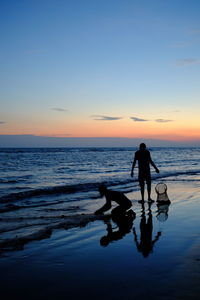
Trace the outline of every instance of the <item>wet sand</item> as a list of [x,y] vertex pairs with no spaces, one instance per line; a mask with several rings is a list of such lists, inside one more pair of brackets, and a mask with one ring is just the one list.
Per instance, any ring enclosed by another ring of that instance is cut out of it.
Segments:
[[[171,205],[160,212],[155,202],[149,207],[146,202],[144,209],[137,201],[140,196],[139,191],[126,194],[133,203],[133,209],[136,213],[136,218],[129,219],[124,226],[113,221],[109,216],[97,219],[91,212],[102,200],[94,202],[87,214],[69,218],[63,218],[57,227],[52,224],[49,231],[27,241],[24,237],[18,245],[1,245],[3,250],[0,257],[1,281],[1,299],[119,299],[148,299],[199,299],[200,267],[200,220],[199,216],[200,208],[200,185],[198,181],[183,180],[177,183],[169,180],[167,183],[168,187],[168,195],[171,201]],[[153,190],[152,197],[157,197]]]

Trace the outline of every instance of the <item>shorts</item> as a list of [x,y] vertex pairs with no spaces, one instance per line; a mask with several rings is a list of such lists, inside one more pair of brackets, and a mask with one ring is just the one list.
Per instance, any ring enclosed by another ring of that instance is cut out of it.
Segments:
[[151,183],[151,177],[150,173],[139,173],[138,179],[140,186],[142,183],[143,185],[145,181],[148,185],[149,184]]

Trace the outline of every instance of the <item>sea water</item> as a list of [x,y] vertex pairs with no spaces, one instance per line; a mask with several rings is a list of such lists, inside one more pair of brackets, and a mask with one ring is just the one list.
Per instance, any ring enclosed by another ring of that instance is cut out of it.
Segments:
[[[200,148],[150,148],[152,159],[160,170],[159,175],[152,170],[152,197],[156,196],[154,188],[159,181],[168,185],[168,194],[172,204],[159,207],[156,202],[151,205],[146,202],[144,206],[138,203],[140,195],[137,179],[137,168],[134,173],[134,178],[130,177],[131,165],[136,148],[99,148],[43,149],[0,149],[1,166],[0,171],[0,263],[2,288],[1,293],[2,299],[77,299],[81,298],[92,299],[144,299],[153,298],[157,300],[199,299],[199,253],[200,221],[199,217],[200,205],[199,197],[200,185]],[[109,213],[104,220],[91,219],[79,218],[83,216],[93,216],[93,212],[103,204],[105,200],[99,198],[98,185],[104,183],[111,189],[125,192],[132,202],[136,217],[128,223],[118,224],[112,220]],[[105,245],[101,242],[106,236],[109,242]]]
[[[98,186],[103,183],[109,188],[127,193],[138,190],[137,171],[136,167],[133,178],[130,177],[131,167],[136,148],[28,148],[24,149],[16,148],[0,148],[0,229],[1,237],[0,242],[16,240],[16,237],[25,237],[36,234],[42,230],[51,226],[55,223],[55,229],[62,220],[68,216],[91,213],[101,205],[99,199]],[[152,167],[152,178],[155,184],[161,181],[166,183],[171,181],[176,182],[192,181],[199,184],[200,178],[200,148],[150,148],[151,154],[153,160],[161,172],[157,174]],[[129,199],[135,201],[140,199]]]

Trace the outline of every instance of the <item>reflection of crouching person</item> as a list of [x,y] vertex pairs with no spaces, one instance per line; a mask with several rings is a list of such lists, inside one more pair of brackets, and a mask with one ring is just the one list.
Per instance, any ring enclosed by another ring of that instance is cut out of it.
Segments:
[[101,185],[99,188],[99,190],[101,197],[105,196],[106,200],[106,203],[99,209],[94,213],[97,214],[101,214],[108,210],[112,207],[112,203],[110,202],[115,201],[118,205],[118,206],[112,210],[112,215],[120,215],[125,214],[125,213],[132,205],[131,201],[122,193],[117,191],[108,190],[105,185]]
[[[113,230],[110,220],[106,222],[105,222],[107,226],[107,235],[104,235],[100,240],[101,247],[102,246],[108,246],[111,242],[123,239],[123,237],[131,231],[133,224],[133,222],[136,216],[135,212],[134,212],[130,209],[127,213],[122,215],[118,215],[112,214],[112,220],[117,226],[118,227],[117,230]],[[117,227],[113,228],[116,229],[116,228]]]

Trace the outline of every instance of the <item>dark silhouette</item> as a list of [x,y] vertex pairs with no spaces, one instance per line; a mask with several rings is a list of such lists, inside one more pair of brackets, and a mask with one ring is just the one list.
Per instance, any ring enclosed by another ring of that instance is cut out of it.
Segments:
[[112,215],[112,221],[117,225],[118,229],[119,230],[113,230],[110,220],[109,219],[106,223],[107,227],[107,235],[103,236],[100,240],[100,244],[105,247],[109,245],[109,243],[122,239],[126,234],[130,232],[133,226],[133,222],[135,218],[136,214],[131,210],[130,210],[124,214],[120,215],[118,214],[117,216],[116,214]]
[[151,204],[149,204],[148,211],[148,217],[146,221],[146,218],[144,204],[142,204],[142,211],[140,225],[140,241],[139,243],[136,232],[134,227],[133,230],[134,238],[138,251],[142,253],[143,257],[148,257],[148,256],[153,250],[154,245],[161,235],[161,231],[157,232],[157,233],[154,240],[152,240],[153,223],[152,220]]
[[144,193],[145,181],[147,185],[148,199],[149,202],[153,202],[153,200],[151,198],[151,180],[150,165],[152,165],[157,173],[159,173],[159,170],[154,163],[151,158],[150,152],[146,149],[146,145],[143,143],[141,143],[138,151],[135,152],[134,160],[133,160],[131,173],[131,177],[133,177],[133,171],[135,167],[137,160],[138,162],[138,166],[139,170],[138,174],[138,178],[140,186],[142,200],[139,202],[144,202]]
[[112,207],[112,203],[110,202],[114,201],[119,205],[111,211],[112,215],[120,215],[120,216],[126,213],[126,212],[132,205],[131,201],[122,193],[118,191],[116,191],[108,190],[105,185],[101,185],[99,188],[100,195],[103,197],[104,195],[106,199],[106,202],[101,208],[96,211],[95,210],[95,214],[101,214],[108,210]]

